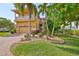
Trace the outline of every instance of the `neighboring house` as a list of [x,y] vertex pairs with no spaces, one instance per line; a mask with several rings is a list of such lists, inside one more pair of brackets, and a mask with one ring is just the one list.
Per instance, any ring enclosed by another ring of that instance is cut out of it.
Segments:
[[0,28],[0,32],[8,32],[9,30],[10,29],[4,28]]
[[66,28],[63,29],[67,30],[71,29],[72,30],[79,30],[79,25],[77,29],[74,23],[75,22],[72,22],[72,25],[70,29],[70,25],[64,27]]
[[[22,12],[19,10],[11,10],[15,13],[15,17],[16,27],[16,33],[20,34],[29,33],[30,21],[29,16],[29,12],[26,8],[26,10],[24,10],[24,16],[20,16],[18,15]],[[36,31],[39,27],[39,19],[36,17],[35,16],[33,12],[32,14],[31,17],[32,15],[31,20],[31,31]]]

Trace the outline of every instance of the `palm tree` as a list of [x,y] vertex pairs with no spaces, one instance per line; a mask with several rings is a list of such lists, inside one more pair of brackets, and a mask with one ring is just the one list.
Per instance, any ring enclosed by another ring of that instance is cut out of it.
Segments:
[[35,17],[36,15],[37,9],[35,5],[32,3],[25,3],[26,6],[27,4],[27,8],[29,11],[29,20],[30,20],[29,24],[30,22],[29,27],[29,39],[32,39],[30,38],[31,36],[31,25],[32,13],[34,12]]
[[39,10],[39,14],[42,13],[43,17],[45,14],[46,26],[45,24],[47,32],[47,37],[49,32],[47,21],[47,17],[46,19],[47,15],[47,3],[42,3],[44,4],[41,4],[38,6]]
[[24,12],[23,14],[24,10],[24,3],[14,3],[14,5],[16,9],[16,10],[20,10],[22,12],[18,15],[23,16],[24,16]]

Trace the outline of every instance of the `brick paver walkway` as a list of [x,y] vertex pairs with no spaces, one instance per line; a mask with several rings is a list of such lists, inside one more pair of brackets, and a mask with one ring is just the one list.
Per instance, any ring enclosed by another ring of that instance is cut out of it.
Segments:
[[0,37],[0,56],[12,56],[12,53],[10,52],[10,48],[13,43],[20,41],[21,37],[20,36],[16,36],[14,37]]

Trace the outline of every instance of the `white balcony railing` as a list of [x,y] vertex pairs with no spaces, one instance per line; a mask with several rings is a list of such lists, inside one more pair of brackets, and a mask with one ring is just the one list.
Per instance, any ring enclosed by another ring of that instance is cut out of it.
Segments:
[[[28,15],[26,16],[20,16],[16,17],[17,20],[22,19],[27,19],[25,20],[30,19],[29,16],[30,15]],[[31,19],[35,19],[37,17],[31,16]]]

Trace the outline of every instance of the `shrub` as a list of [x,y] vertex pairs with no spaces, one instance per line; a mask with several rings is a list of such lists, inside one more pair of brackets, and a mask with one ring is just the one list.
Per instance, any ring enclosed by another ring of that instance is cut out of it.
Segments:
[[15,32],[16,34],[16,29],[15,28],[11,30],[10,33],[14,34]]
[[75,35],[79,35],[79,30],[73,30],[73,34]]
[[65,30],[66,35],[67,34],[74,35],[79,35],[79,30]]

